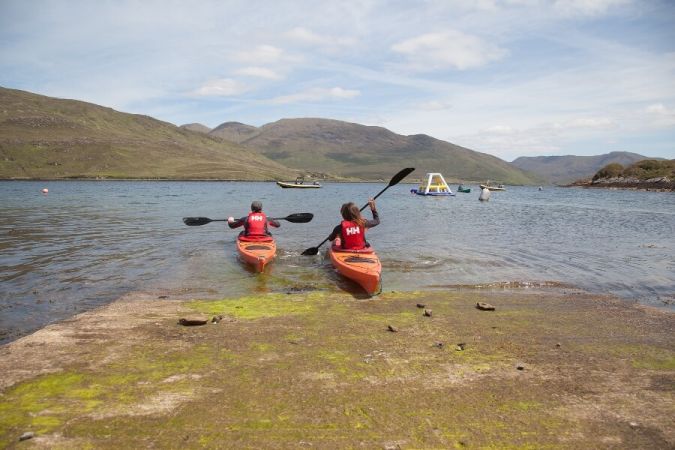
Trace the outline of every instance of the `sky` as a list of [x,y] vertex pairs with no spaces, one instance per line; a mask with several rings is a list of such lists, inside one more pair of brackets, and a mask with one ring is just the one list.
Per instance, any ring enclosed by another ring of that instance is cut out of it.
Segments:
[[246,1],[60,0],[0,0],[0,86],[56,97],[83,100],[126,112],[144,114],[175,124],[200,123],[212,128],[229,120],[259,126],[284,118],[319,117],[383,127],[404,135],[425,134],[511,161],[520,156],[563,155],[595,155],[624,150],[652,157],[675,158],[675,0],[326,0]]

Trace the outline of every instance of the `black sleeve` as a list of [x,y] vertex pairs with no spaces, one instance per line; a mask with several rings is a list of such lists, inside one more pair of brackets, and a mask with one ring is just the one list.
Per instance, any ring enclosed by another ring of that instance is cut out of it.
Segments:
[[237,228],[243,226],[247,218],[246,217],[235,220],[233,223],[228,223],[228,226],[232,229]]
[[373,219],[371,220],[367,220],[365,226],[367,228],[371,228],[376,226],[380,224],[379,215],[376,209],[372,213]]
[[341,225],[339,225],[335,227],[331,233],[328,238],[328,240],[332,241],[339,236],[340,236],[341,232]]

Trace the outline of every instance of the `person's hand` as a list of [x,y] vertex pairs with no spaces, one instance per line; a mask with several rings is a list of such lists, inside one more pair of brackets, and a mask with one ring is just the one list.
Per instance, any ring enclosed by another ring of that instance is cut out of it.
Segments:
[[375,211],[376,210],[376,206],[375,201],[373,198],[370,198],[368,202],[368,204],[370,208],[371,211]]
[[231,217],[228,217],[227,221],[228,223],[232,223],[236,220],[234,218],[230,216]]

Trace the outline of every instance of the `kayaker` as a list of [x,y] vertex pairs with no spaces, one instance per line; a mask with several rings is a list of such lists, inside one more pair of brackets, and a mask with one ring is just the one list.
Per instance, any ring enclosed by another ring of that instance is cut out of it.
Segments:
[[343,204],[341,208],[341,214],[343,219],[340,225],[336,226],[330,235],[328,239],[334,241],[334,246],[346,250],[362,250],[370,246],[365,237],[365,233],[366,229],[377,226],[380,222],[374,199],[371,198],[368,202],[373,218],[372,220],[367,220],[363,218],[357,205],[352,202]]
[[268,219],[262,211],[262,203],[259,201],[253,201],[251,205],[251,212],[245,217],[236,220],[232,217],[228,217],[228,226],[233,229],[244,226],[244,231],[240,232],[240,236],[272,236],[268,229],[268,225],[276,228],[280,227],[280,223],[272,219]]

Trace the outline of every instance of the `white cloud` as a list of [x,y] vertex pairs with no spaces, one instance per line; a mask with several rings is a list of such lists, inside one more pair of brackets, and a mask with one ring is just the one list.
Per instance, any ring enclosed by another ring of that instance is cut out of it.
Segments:
[[270,45],[260,45],[251,50],[237,52],[235,58],[239,61],[246,63],[251,63],[261,65],[278,63],[284,59],[285,55],[283,50],[277,47]]
[[508,51],[497,46],[484,41],[477,36],[469,35],[457,30],[449,30],[442,32],[424,34],[392,45],[392,51],[405,55],[409,62],[411,68],[418,71],[431,71],[449,68],[464,70],[480,67],[492,61],[498,60],[507,55]]
[[282,104],[304,102],[316,102],[324,100],[341,100],[354,98],[360,95],[360,91],[354,90],[344,89],[340,87],[335,87],[331,88],[311,88],[301,92],[284,96],[280,96],[272,99],[272,103]]
[[641,111],[644,119],[651,126],[659,128],[667,128],[675,126],[675,109],[670,109],[661,103],[656,103],[648,106]]
[[593,16],[602,15],[608,12],[612,8],[623,5],[628,4],[631,0],[556,0],[553,5],[555,11],[565,16]]
[[280,74],[271,69],[265,67],[249,66],[237,70],[234,72],[238,75],[248,76],[272,80],[277,80],[283,78]]
[[322,35],[303,27],[296,27],[285,33],[285,36],[297,42],[308,45],[337,48],[335,47],[349,46],[354,45],[357,41],[355,38],[347,36],[341,36],[339,37],[327,35]]
[[249,88],[247,88],[237,81],[229,78],[222,79],[210,80],[194,91],[194,95],[207,97],[212,96],[235,96],[247,92]]

